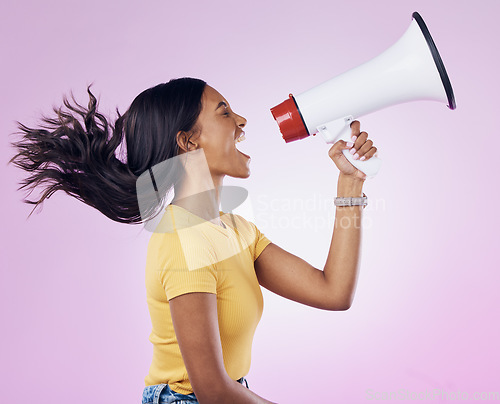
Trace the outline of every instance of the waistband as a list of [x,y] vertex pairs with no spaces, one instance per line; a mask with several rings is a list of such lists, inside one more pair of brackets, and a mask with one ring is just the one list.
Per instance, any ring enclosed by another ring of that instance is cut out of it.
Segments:
[[[179,400],[186,400],[186,402],[191,402],[196,403],[198,402],[194,393],[189,394],[185,395],[171,390],[168,384],[162,384],[146,386],[143,391],[142,404],[164,404]],[[245,377],[242,377],[236,381],[245,386],[249,389],[248,383]],[[162,392],[166,394],[162,395]]]

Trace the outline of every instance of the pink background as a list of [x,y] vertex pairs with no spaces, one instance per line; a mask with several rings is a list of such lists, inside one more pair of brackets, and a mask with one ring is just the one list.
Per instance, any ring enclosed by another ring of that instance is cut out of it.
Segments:
[[[367,391],[427,391],[435,388],[448,392],[500,391],[498,234],[498,135],[499,1],[310,1],[120,2],[51,0],[3,3],[0,14],[1,68],[2,195],[1,314],[1,401],[7,403],[139,403],[153,350],[148,338],[151,330],[144,283],[145,253],[150,234],[139,226],[117,224],[86,205],[59,192],[46,202],[42,211],[26,219],[32,207],[21,202],[24,193],[15,190],[24,173],[6,163],[14,151],[8,145],[17,120],[32,126],[71,90],[86,105],[85,85],[90,84],[100,99],[100,111],[113,117],[116,105],[123,113],[139,91],[180,76],[202,77],[226,97],[235,111],[248,118],[246,141],[238,147],[252,157],[250,179],[227,178],[225,184],[247,187],[254,222],[272,241],[320,269],[324,266],[331,238],[338,171],[326,152],[330,147],[319,136],[285,144],[269,111],[291,93],[298,94],[370,59],[392,45],[409,27],[412,11],[419,11],[435,40],[453,84],[457,102],[456,112],[441,103],[420,101],[396,106],[359,119],[384,160],[379,176],[364,185],[371,205],[365,210],[361,271],[354,305],[346,312],[327,312],[304,306],[264,290],[265,310],[254,339],[251,370],[247,377],[251,390],[270,400],[282,403],[324,402],[357,403],[368,401]],[[306,209],[299,203],[315,199],[329,204]],[[288,200],[295,210],[284,209]]]

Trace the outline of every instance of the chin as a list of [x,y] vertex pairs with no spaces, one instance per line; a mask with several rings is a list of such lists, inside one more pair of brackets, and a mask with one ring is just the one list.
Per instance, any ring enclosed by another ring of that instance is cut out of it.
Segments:
[[245,173],[239,173],[231,174],[228,176],[235,178],[240,178],[244,179],[249,177],[251,173],[249,170]]
[[236,171],[228,173],[227,175],[234,178],[243,178],[241,179],[247,178],[250,176],[251,172],[249,167],[246,167],[241,170]]

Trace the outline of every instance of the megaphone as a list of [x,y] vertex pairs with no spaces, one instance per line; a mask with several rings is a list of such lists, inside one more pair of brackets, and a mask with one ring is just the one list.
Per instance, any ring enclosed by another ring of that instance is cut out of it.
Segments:
[[[381,54],[369,61],[296,96],[290,94],[288,99],[270,110],[278,124],[283,138],[287,143],[314,135],[319,131],[327,143],[333,143],[340,139],[350,141],[350,124],[354,119],[389,106],[415,100],[431,100],[448,103],[448,107],[452,110],[456,108],[454,95],[450,80],[436,46],[419,12],[413,12],[411,25],[399,40]],[[355,160],[348,150],[343,150],[344,156],[357,168],[371,178],[377,174],[381,165],[381,160],[375,156],[365,161]]]

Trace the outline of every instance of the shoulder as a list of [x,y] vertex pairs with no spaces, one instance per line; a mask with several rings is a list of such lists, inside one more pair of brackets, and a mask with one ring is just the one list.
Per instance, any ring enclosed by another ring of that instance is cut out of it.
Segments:
[[230,213],[224,213],[225,216],[229,219],[229,223],[234,227],[241,232],[254,233],[255,231],[255,226],[253,223],[242,216],[238,214]]
[[148,248],[148,255],[158,263],[158,265],[165,269],[173,267],[177,268],[181,267],[190,270],[213,265],[217,262],[217,257],[214,246],[203,233],[192,228],[186,228],[178,231],[159,233],[155,233],[151,236]]

